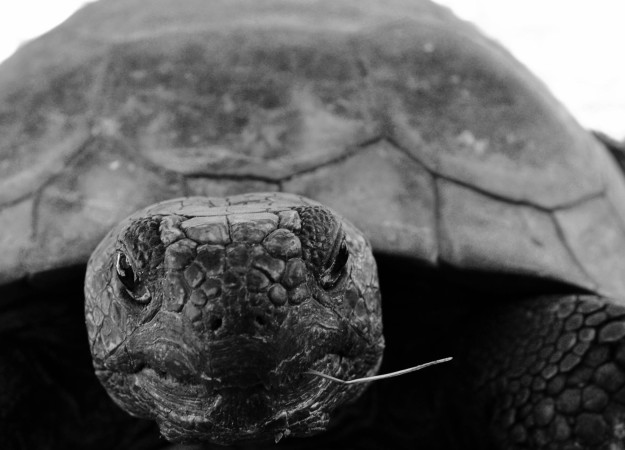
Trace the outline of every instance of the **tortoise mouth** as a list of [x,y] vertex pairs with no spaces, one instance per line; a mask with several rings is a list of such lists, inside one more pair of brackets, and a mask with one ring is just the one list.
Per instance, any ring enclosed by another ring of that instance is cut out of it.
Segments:
[[289,365],[278,367],[263,380],[255,374],[244,380],[231,380],[195,374],[191,376],[178,376],[147,363],[138,365],[130,372],[103,370],[98,373],[105,385],[109,387],[124,385],[124,390],[108,389],[115,401],[134,415],[157,420],[162,436],[171,441],[196,442],[206,438],[207,433],[213,436],[212,440],[223,444],[250,439],[274,439],[276,435],[286,430],[303,436],[324,429],[329,420],[329,412],[325,406],[330,398],[335,398],[336,385],[330,381],[304,373],[308,370],[314,370],[342,377],[344,357],[334,353],[328,353],[310,363],[305,362],[296,369]]
[[168,370],[146,363],[139,364],[130,374],[137,379],[144,379],[151,384],[160,383],[164,388],[192,390],[198,394],[202,393],[206,396],[213,396],[229,391],[263,392],[276,397],[289,391],[284,388],[288,387],[291,391],[298,391],[312,382],[318,382],[317,377],[306,373],[311,370],[323,372],[333,376],[340,377],[342,356],[334,353],[329,353],[296,370],[277,368],[263,375],[251,372],[245,377],[239,377],[232,379],[214,376],[199,372],[195,373],[173,374]]
[[268,393],[276,389],[271,383],[261,381],[256,376],[257,382],[252,379],[229,382],[216,377],[212,377],[205,375],[182,377],[173,375],[169,372],[146,365],[144,365],[141,369],[131,375],[138,379],[142,379],[149,382],[149,384],[159,384],[166,389],[179,389],[192,390],[198,394],[204,394],[204,396],[212,396],[217,395],[224,391],[234,390],[266,392]]

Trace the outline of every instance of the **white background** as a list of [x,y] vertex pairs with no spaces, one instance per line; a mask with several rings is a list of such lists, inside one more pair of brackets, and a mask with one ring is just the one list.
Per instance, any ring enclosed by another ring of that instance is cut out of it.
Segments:
[[[484,31],[501,42],[542,79],[546,82],[555,94],[585,126],[604,131],[619,139],[625,139],[625,2],[620,0],[470,0],[439,0],[450,7],[459,15],[477,24]],[[0,60],[9,56],[19,44],[46,31],[62,21],[83,4],[86,0],[0,0]]]

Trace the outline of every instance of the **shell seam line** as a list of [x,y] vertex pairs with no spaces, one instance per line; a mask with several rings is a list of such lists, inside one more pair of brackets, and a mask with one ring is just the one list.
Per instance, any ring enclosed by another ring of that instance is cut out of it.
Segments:
[[196,179],[206,178],[211,179],[219,179],[240,180],[259,181],[274,184],[279,186],[301,175],[313,173],[324,168],[338,164],[350,158],[362,150],[384,139],[376,133],[376,135],[366,139],[354,145],[349,145],[343,153],[319,164],[308,167],[302,168],[282,177],[274,177],[255,174],[244,174],[222,173],[212,172],[208,171],[204,172],[198,171],[185,174],[185,178]]
[[333,166],[349,159],[360,151],[363,150],[372,145],[383,140],[382,136],[377,134],[364,139],[360,142],[354,145],[347,146],[344,152],[340,155],[318,165],[294,171],[294,172],[282,178],[280,181],[289,181],[298,176],[315,172],[324,168]]
[[615,216],[616,220],[617,224],[618,222],[618,226],[624,236],[625,236],[625,224],[621,215],[617,213],[617,212],[612,201],[609,201],[609,197],[608,196],[608,201],[606,201],[608,207],[614,218]]
[[222,173],[210,172],[195,172],[184,174],[182,178],[193,179],[208,179],[217,180],[250,181],[257,181],[277,185],[283,181],[282,179],[277,179],[260,175],[250,174],[242,174]]
[[[0,204],[0,208],[5,208],[14,206],[36,195],[38,191],[46,187],[56,178],[77,155],[83,151],[85,146],[91,139],[91,135],[87,130],[86,136],[81,142],[63,158],[60,170],[47,173],[40,185],[19,196]],[[88,121],[86,121],[86,129],[89,129]]]
[[550,208],[536,204],[527,200],[511,198],[498,194],[482,187],[476,186],[454,177],[444,174],[433,168],[422,160],[415,156],[391,137],[387,136],[384,138],[388,143],[410,159],[417,163],[433,176],[446,181],[455,185],[463,187],[473,192],[480,194],[489,198],[510,204],[528,207],[548,213],[576,207],[598,198],[605,196],[606,190],[604,186],[594,192],[590,193],[572,201],[562,203]]
[[554,226],[557,235],[562,243],[564,248],[567,252],[572,260],[584,276],[590,281],[592,290],[595,292],[600,292],[599,286],[595,280],[587,270],[577,256],[570,245],[567,238],[565,233],[553,212],[547,213]]

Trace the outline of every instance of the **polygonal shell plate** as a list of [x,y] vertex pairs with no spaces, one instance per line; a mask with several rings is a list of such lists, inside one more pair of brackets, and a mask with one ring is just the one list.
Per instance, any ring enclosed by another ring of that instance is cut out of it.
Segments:
[[606,292],[625,293],[625,259],[624,217],[625,193],[622,179],[604,150],[568,114],[545,88],[505,51],[444,9],[427,2],[355,0],[344,1],[236,0],[221,1],[105,0],[86,7],[58,28],[26,46],[0,67],[0,124],[2,161],[0,165],[0,280],[7,281],[34,272],[83,261],[112,224],[146,204],[181,195],[227,195],[250,191],[283,190],[306,195],[338,210],[364,230],[378,251],[401,254],[435,265],[443,261],[456,267],[519,273],[557,279]]

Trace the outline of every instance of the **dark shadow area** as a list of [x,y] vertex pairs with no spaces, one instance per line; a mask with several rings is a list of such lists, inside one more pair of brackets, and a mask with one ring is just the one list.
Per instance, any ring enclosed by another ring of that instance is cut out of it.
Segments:
[[83,304],[83,283],[85,266],[80,266],[45,273],[0,287],[0,408],[0,449],[156,449],[167,445],[159,436],[155,423],[132,418],[113,403],[100,385],[93,371],[86,333]]

